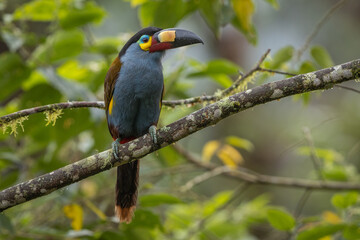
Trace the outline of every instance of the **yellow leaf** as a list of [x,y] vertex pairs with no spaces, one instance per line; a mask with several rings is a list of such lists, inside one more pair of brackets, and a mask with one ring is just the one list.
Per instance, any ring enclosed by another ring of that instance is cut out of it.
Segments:
[[333,212],[329,211],[325,211],[322,215],[323,219],[327,222],[333,224],[337,224],[342,222],[341,218],[336,214]]
[[131,7],[135,7],[139,5],[141,5],[147,2],[149,0],[130,0]]
[[217,155],[220,159],[226,165],[230,168],[236,168],[237,166],[238,165],[243,162],[243,158],[242,156],[236,149],[229,145],[224,145],[217,153]]
[[236,147],[244,149],[250,152],[253,151],[254,147],[254,146],[249,140],[245,139],[235,136],[230,136],[226,138],[226,142],[231,145]]
[[232,0],[232,3],[235,14],[239,21],[241,25],[241,26],[244,30],[244,31],[248,32],[251,30],[252,22],[252,16],[254,12],[254,5],[252,1],[253,0]]
[[207,142],[203,148],[202,155],[202,159],[207,162],[210,161],[211,157],[212,157],[219,147],[221,142],[213,140],[215,141],[211,141]]
[[329,235],[330,236],[326,236],[319,239],[320,240],[332,240],[333,238]]
[[83,210],[81,206],[77,204],[70,204],[65,206],[64,205],[63,211],[67,217],[71,220],[71,225],[74,230],[80,230],[82,229],[83,219]]

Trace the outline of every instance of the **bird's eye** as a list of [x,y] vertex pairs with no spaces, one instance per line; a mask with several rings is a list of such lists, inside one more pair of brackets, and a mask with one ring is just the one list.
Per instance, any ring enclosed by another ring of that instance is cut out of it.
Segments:
[[149,37],[146,35],[141,37],[141,42],[143,43],[147,43],[149,41]]

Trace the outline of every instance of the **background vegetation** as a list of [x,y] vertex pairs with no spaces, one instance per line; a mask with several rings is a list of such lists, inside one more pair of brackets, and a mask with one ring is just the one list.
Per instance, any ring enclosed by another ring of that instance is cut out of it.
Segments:
[[[23,109],[53,103],[77,100],[103,100],[103,80],[109,65],[128,38],[141,27],[152,25],[165,28],[176,26],[194,31],[203,38],[205,45],[172,51],[163,59],[166,89],[165,99],[179,99],[206,94],[212,94],[231,85],[244,72],[248,72],[256,63],[269,47],[273,50],[261,65],[265,68],[297,74],[328,67],[360,57],[359,1],[342,1],[210,0],[187,1],[181,0],[147,0],[111,1],[59,0],[7,1],[1,0],[0,8],[0,116]],[[245,183],[198,167],[181,154],[177,147],[169,146],[145,158],[141,163],[141,177],[139,203],[133,222],[128,225],[118,223],[113,213],[115,174],[113,170],[89,178],[46,196],[15,207],[0,214],[0,238],[9,239],[187,239],[360,239],[360,212],[358,192],[330,192]],[[360,130],[360,112],[359,95],[340,87],[328,91],[302,95],[261,106],[234,116],[220,123],[213,128],[208,128],[181,141],[177,145],[201,161],[263,174],[299,178],[355,182],[359,180]],[[2,125],[3,131],[0,135],[0,190],[48,172],[110,147],[111,139],[107,129],[103,110],[86,108],[33,115],[26,120],[11,124]],[[199,106],[181,106],[174,108],[163,107],[159,125],[163,126],[199,108]],[[243,83],[240,90],[287,77],[267,72],[254,74]],[[344,85],[355,89],[358,83],[352,81]],[[314,158],[318,167],[313,166]]]

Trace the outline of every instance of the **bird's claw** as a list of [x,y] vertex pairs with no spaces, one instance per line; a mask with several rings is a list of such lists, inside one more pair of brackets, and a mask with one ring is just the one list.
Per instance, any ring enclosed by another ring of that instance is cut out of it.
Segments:
[[113,154],[116,160],[117,159],[118,161],[119,157],[118,155],[120,144],[120,138],[117,138],[112,144],[112,148]]
[[149,131],[150,136],[154,144],[157,144],[157,129],[155,125],[151,125],[153,126],[150,126],[148,131]]

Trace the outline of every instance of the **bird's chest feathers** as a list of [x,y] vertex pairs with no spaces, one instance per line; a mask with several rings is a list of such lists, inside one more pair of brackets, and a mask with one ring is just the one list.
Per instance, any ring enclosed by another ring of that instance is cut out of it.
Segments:
[[119,75],[118,81],[118,85],[124,85],[128,86],[127,90],[137,98],[144,98],[150,97],[150,98],[154,95],[158,96],[161,92],[163,87],[163,78],[161,61],[159,56],[153,56],[147,52],[137,57],[130,57],[126,55],[122,58],[122,66]]

